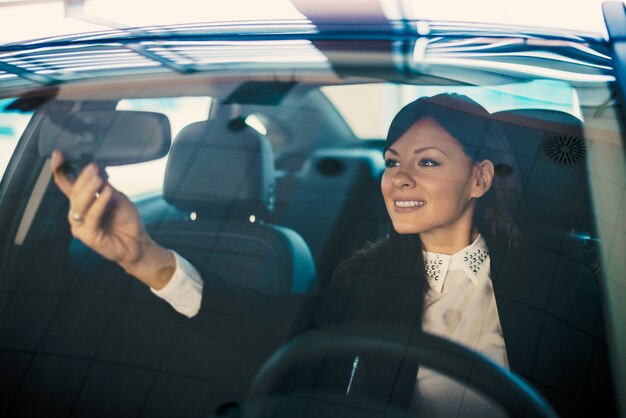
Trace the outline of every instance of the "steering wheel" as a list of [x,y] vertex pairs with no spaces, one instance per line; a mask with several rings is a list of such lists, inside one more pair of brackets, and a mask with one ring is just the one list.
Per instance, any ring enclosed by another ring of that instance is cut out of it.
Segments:
[[287,376],[290,370],[299,362],[320,359],[320,353],[353,356],[357,353],[361,356],[372,354],[401,358],[414,359],[421,365],[442,373],[483,393],[503,407],[511,417],[536,417],[557,418],[557,414],[543,397],[525,381],[514,373],[503,368],[486,357],[454,342],[431,334],[423,333],[416,343],[404,344],[362,336],[343,334],[322,330],[314,330],[302,334],[289,341],[274,353],[262,366],[252,382],[244,411],[244,418],[263,417],[264,399],[275,391],[276,384]]

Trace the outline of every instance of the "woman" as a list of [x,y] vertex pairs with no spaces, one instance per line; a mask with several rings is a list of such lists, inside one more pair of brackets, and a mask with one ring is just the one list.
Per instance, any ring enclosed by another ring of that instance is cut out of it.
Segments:
[[[276,322],[270,327],[252,327],[248,333],[239,331],[230,340],[245,345],[248,337],[257,344],[265,339],[269,351],[294,332],[313,327],[329,327],[407,342],[419,336],[421,329],[447,337],[485,354],[500,364],[521,372],[538,386],[557,407],[568,407],[559,395],[559,385],[567,385],[552,376],[535,375],[527,366],[548,355],[557,362],[563,360],[553,354],[551,335],[534,335],[532,330],[543,328],[544,316],[526,314],[525,307],[532,303],[514,296],[528,291],[529,267],[524,248],[517,248],[517,229],[512,219],[520,201],[514,174],[516,170],[506,141],[484,108],[466,97],[445,94],[417,100],[404,107],[395,117],[389,130],[385,151],[386,168],[381,183],[381,189],[392,226],[388,238],[364,250],[338,267],[330,284],[319,299],[306,301],[306,309],[293,297],[267,296],[243,289],[206,271],[199,271],[179,256],[155,243],[146,232],[132,203],[103,179],[96,164],[88,165],[74,181],[61,170],[63,158],[57,151],[51,156],[55,182],[70,201],[69,221],[74,236],[143,282],[178,311],[191,318],[190,324],[207,333],[216,327],[201,309],[222,306],[239,306],[247,316]],[[350,386],[405,409],[437,408],[451,404],[448,398],[440,402],[431,393],[446,392],[451,386],[408,361],[369,357],[351,371]],[[284,313],[302,311],[297,324],[284,319],[297,316]],[[567,358],[567,362],[588,365],[587,359]],[[329,381],[337,381],[332,372]],[[505,257],[508,263],[498,264]]]
[[[341,317],[343,322],[355,321],[371,325],[367,332],[409,342],[419,329],[440,335],[475,349],[503,366],[507,366],[507,356],[490,275],[488,242],[495,236],[505,237],[503,249],[511,248],[517,242],[517,230],[511,216],[519,201],[511,152],[503,135],[490,121],[488,111],[466,97],[455,95],[441,95],[417,100],[404,107],[392,121],[387,138],[384,157],[386,168],[381,181],[381,190],[392,225],[389,237],[344,263],[336,270],[333,285],[344,289],[332,291],[322,311],[326,324]],[[469,392],[464,394],[464,388],[431,371],[419,370],[414,392],[410,390],[418,365],[396,365],[377,358],[376,363],[386,363],[382,370],[409,369],[402,389],[393,383],[394,373],[376,373],[374,395],[384,400],[395,396],[399,404],[434,416],[495,414],[496,410]]]

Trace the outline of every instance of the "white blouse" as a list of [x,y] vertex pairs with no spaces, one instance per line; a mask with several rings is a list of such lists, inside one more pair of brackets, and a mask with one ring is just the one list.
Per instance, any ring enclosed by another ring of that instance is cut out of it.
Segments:
[[[489,256],[484,239],[480,235],[473,243],[452,255],[424,252],[425,265],[429,287],[426,293],[422,326],[424,331],[444,337],[466,346],[488,357],[495,362],[508,368],[507,355],[490,274]],[[419,416],[457,417],[462,416],[504,416],[497,406],[464,385],[427,368],[421,367],[418,372],[416,386],[411,408]]]
[[424,252],[426,275],[429,286],[424,300],[423,330],[452,340],[472,348],[504,366],[508,364],[490,273],[489,255],[483,237],[479,235],[473,243],[452,255]]
[[152,292],[169,303],[176,311],[190,318],[196,315],[200,311],[202,297],[203,281],[199,273],[194,266],[185,259],[172,250],[176,260],[176,269],[172,277],[166,286],[159,290],[149,288]]

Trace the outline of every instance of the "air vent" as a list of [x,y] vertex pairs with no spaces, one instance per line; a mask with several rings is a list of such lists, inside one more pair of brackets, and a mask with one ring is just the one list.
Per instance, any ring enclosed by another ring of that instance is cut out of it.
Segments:
[[586,154],[586,146],[580,138],[574,136],[564,135],[559,135],[547,138],[543,146],[543,150],[548,157],[557,163],[562,164],[573,164],[583,160]]

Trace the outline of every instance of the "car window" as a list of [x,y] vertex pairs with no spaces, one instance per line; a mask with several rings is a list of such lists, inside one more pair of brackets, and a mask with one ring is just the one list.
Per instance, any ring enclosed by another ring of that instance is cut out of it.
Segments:
[[[122,100],[117,104],[117,109],[122,110],[148,111],[161,113],[167,116],[171,129],[171,136],[173,140],[183,127],[196,121],[204,120],[208,117],[211,99],[206,97],[177,97],[175,98],[147,99],[130,99]],[[161,159],[128,166],[109,167],[107,170],[111,183],[119,189],[130,196],[135,196],[161,190],[167,159],[163,157]]]
[[[384,138],[393,117],[401,107],[418,97],[430,96],[446,92],[453,92],[466,95],[480,103],[491,112],[522,108],[538,108],[558,110],[580,117],[576,90],[566,83],[546,80],[534,80],[526,83],[486,86],[427,86],[370,84],[335,86],[327,86],[322,89],[358,137],[364,139]],[[354,105],[355,99],[370,104],[365,110]]]
[[8,99],[0,99],[0,179],[2,179],[7,166],[20,137],[29,121],[33,112],[6,111],[5,108],[16,100],[10,98]]

